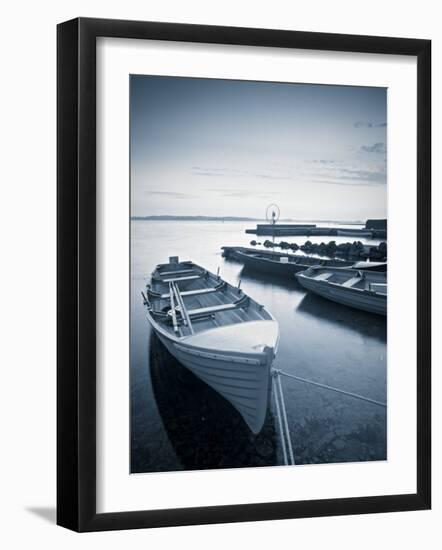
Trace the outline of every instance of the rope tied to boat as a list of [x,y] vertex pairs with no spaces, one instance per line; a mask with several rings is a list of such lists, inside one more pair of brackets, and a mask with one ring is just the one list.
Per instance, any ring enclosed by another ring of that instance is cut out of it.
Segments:
[[354,398],[361,400],[386,408],[387,404],[362,395],[351,392],[344,390],[331,386],[310,380],[279,370],[279,374],[298,381],[312,385],[338,393]]
[[276,408],[282,446],[283,456],[285,465],[295,465],[294,455],[288,422],[284,396],[280,377],[281,371],[272,368],[272,375],[274,383],[273,386]]
[[274,395],[279,429],[284,462],[285,465],[295,465],[294,455],[290,433],[284,396],[281,381],[281,376],[293,379],[300,382],[308,384],[341,394],[379,406],[386,408],[386,403],[358,394],[344,390],[297,376],[278,369],[272,368],[271,372],[273,383],[272,387]]

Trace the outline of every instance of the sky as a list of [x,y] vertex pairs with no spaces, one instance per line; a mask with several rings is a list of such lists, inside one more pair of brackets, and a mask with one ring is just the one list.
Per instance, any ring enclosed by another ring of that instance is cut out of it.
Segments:
[[378,88],[277,83],[133,75],[130,80],[131,216],[172,215],[238,216],[263,218],[268,203],[278,203],[283,219],[353,221],[386,216],[387,202],[386,177],[387,89]]

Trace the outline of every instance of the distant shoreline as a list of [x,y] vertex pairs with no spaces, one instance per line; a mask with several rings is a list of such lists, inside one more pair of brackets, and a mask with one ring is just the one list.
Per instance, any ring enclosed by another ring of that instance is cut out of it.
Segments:
[[166,215],[160,215],[156,216],[132,216],[130,220],[165,221],[263,221],[262,219],[246,217],[241,217],[227,216],[223,217],[219,216],[188,216]]
[[[234,221],[241,222],[264,222],[267,220],[259,218],[227,216],[223,217],[219,216],[187,216],[165,215],[159,215],[157,216],[132,216],[130,221],[211,221],[230,222]],[[363,225],[366,223],[362,221],[322,220],[298,220],[287,218],[278,220],[278,223],[285,222],[302,223],[314,221],[314,222],[353,225]]]

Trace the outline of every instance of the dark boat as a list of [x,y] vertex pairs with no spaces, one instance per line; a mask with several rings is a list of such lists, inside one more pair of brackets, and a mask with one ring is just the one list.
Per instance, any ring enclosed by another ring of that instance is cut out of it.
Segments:
[[239,261],[243,263],[245,267],[258,271],[283,277],[292,277],[297,273],[314,266],[337,268],[363,269],[370,271],[386,271],[388,265],[383,262],[357,262],[338,259],[323,259],[316,257],[290,254],[272,251],[254,249],[242,247],[223,247],[223,253],[225,257]]
[[321,259],[313,257],[287,254],[271,251],[264,251],[245,248],[241,249],[239,247],[229,251],[228,256],[243,263],[245,267],[259,271],[285,277],[292,277],[296,273],[302,271],[312,266],[346,267],[350,267],[355,263],[343,260]]

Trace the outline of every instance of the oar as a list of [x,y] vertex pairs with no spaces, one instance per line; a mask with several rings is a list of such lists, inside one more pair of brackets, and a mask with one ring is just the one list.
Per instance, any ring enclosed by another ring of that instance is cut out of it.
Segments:
[[169,283],[170,300],[171,304],[171,310],[173,325],[175,333],[176,332],[178,332],[178,325],[176,317],[176,313],[174,299],[174,294],[172,286],[172,283]]

